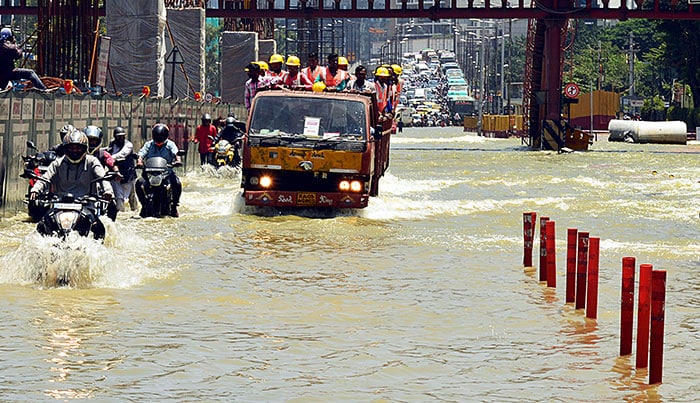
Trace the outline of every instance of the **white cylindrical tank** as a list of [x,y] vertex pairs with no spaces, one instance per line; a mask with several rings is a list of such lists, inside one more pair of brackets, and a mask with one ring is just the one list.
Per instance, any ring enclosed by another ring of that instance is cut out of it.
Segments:
[[681,121],[644,121],[622,120],[611,120],[608,125],[609,135],[608,141],[622,141],[640,143],[686,144],[687,140],[687,126],[685,122]]

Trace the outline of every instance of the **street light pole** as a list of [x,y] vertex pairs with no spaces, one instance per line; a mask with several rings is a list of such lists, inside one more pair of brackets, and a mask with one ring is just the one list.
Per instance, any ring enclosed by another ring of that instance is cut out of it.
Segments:
[[483,105],[485,92],[484,89],[484,69],[485,63],[484,59],[485,51],[485,38],[483,35],[482,31],[479,31],[481,38],[479,60],[479,85],[480,93],[478,105],[477,135],[480,136],[482,135],[483,118]]

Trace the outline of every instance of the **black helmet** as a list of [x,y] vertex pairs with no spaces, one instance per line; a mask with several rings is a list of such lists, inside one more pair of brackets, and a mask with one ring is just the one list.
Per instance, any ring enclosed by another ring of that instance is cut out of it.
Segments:
[[89,152],[91,153],[101,145],[103,136],[102,130],[99,127],[92,125],[85,127],[84,134],[87,136],[89,145]]
[[166,124],[158,123],[152,129],[152,137],[156,145],[160,147],[165,143],[169,136],[169,130]]
[[234,117],[228,116],[225,121],[225,125],[228,127],[233,127],[235,122],[236,121]]
[[203,124],[210,123],[212,119],[210,114],[206,113],[202,115],[202,122]]
[[[75,130],[65,135],[64,140],[64,145],[65,155],[71,163],[76,164],[80,163],[84,159],[87,152],[89,143],[88,138],[84,132],[77,130]],[[74,145],[80,146],[78,148]]]
[[120,126],[117,126],[113,131],[113,135],[114,137],[121,136],[126,136],[126,132],[124,128]]

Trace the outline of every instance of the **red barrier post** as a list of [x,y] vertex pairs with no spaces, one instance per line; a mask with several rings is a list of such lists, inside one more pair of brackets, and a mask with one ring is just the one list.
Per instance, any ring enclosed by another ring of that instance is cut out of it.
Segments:
[[547,259],[546,248],[546,234],[545,230],[546,226],[546,223],[549,219],[549,217],[544,217],[544,216],[540,218],[540,251],[539,274],[539,281],[546,281],[546,263]]
[[545,230],[546,232],[546,241],[547,257],[546,276],[547,286],[550,287],[556,288],[556,265],[555,232],[555,221],[547,221]]
[[636,360],[636,368],[644,368],[648,367],[650,327],[651,281],[653,266],[650,264],[640,264],[638,308],[637,323],[637,337]]
[[586,279],[588,263],[589,236],[589,232],[579,232],[578,237],[578,256],[577,265],[575,309],[581,309],[585,308],[586,290]]
[[632,352],[632,347],[634,304],[634,283],[636,260],[634,257],[623,257],[622,262],[621,300],[621,320],[620,343],[620,356],[630,355]]
[[566,303],[573,303],[575,300],[576,269],[577,255],[576,257],[577,248],[576,241],[577,243],[578,230],[574,228],[569,228],[567,231],[567,255],[566,278]]
[[523,213],[524,235],[524,250],[523,263],[524,267],[532,267],[532,258],[534,237],[534,233],[536,216],[536,212],[527,212]]
[[653,270],[651,284],[651,318],[649,374],[649,384],[661,383],[662,379],[664,338],[665,310],[666,274],[666,270]]
[[586,318],[597,319],[598,288],[599,268],[599,250],[600,238],[596,237],[590,237],[588,268],[587,300],[586,307]]

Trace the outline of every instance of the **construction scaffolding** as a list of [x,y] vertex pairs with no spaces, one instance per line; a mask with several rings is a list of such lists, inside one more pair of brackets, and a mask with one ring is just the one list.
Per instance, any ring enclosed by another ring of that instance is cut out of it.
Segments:
[[[37,57],[36,70],[39,75],[64,78],[68,78],[87,81],[91,71],[93,62],[92,58],[99,28],[99,10],[103,5],[101,0],[38,0],[38,8],[36,32],[36,46],[32,46]],[[35,35],[28,35],[29,39]]]

